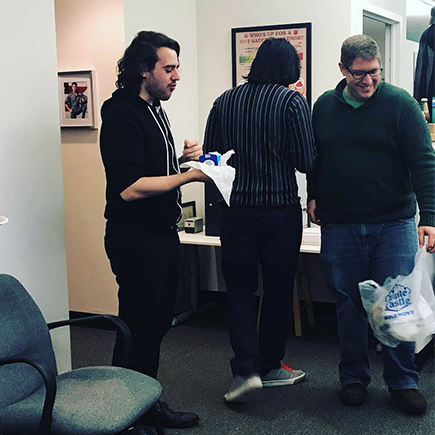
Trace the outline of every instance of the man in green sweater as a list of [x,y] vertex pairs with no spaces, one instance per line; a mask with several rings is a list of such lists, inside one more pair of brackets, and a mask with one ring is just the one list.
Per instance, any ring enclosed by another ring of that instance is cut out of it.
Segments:
[[[406,91],[381,81],[382,69],[379,48],[373,39],[363,34],[347,38],[342,45],[339,68],[345,78],[332,90],[319,97],[313,109],[313,128],[319,155],[319,164],[308,180],[308,211],[313,222],[321,225],[322,235],[321,256],[326,266],[328,285],[336,298],[339,337],[341,346],[340,379],[342,387],[340,398],[344,405],[354,406],[363,405],[368,394],[366,388],[371,381],[367,349],[368,321],[359,294],[358,283],[370,278],[382,284],[387,277],[410,274],[418,246],[425,246],[432,254],[435,250],[435,155],[427,125],[416,102]],[[414,362],[415,343],[403,342],[395,349],[383,345],[384,379],[393,398],[402,411],[412,414],[424,414],[428,405],[418,386],[418,376]],[[415,220],[417,202],[420,216],[417,230]]]

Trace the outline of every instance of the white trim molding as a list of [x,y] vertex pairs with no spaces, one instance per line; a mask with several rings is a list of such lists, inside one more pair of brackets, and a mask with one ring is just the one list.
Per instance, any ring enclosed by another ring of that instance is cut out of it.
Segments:
[[362,0],[353,0],[351,7],[351,31],[352,35],[358,34],[362,34],[363,30],[363,16],[370,17],[391,25],[391,57],[392,61],[391,76],[391,83],[398,86],[400,82],[400,61],[401,45],[405,38],[405,31],[404,18],[403,16],[381,8]]

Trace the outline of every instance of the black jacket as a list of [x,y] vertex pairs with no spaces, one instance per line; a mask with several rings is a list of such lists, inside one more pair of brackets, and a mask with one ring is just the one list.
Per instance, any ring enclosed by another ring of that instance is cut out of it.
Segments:
[[415,73],[414,88],[414,97],[420,102],[422,98],[427,98],[428,100],[430,111],[432,108],[432,99],[435,95],[435,58],[434,54],[435,44],[435,23],[423,32],[420,41]]
[[179,189],[154,197],[127,202],[121,198],[120,193],[142,177],[162,176],[175,174],[179,172],[178,162],[175,153],[174,142],[166,114],[160,106],[152,106],[136,94],[126,89],[121,89],[114,92],[111,98],[103,104],[101,112],[103,120],[100,139],[100,147],[107,180],[105,217],[110,222],[134,225],[140,225],[143,229],[158,230],[164,230],[174,226],[181,213],[180,193]]

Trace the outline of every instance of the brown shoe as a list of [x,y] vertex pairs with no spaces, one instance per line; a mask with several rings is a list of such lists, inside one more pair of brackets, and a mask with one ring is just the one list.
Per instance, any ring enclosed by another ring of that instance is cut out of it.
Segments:
[[394,390],[389,388],[389,391],[398,407],[402,411],[407,414],[416,415],[420,415],[425,413],[427,408],[427,402],[425,398],[421,392],[417,389],[408,389]]
[[368,395],[367,391],[363,384],[359,383],[354,383],[352,384],[348,384],[343,386],[340,394],[340,398],[343,404],[347,406],[360,406],[364,404]]
[[[199,420],[199,416],[194,413],[189,413],[174,411],[170,408],[166,402],[158,400],[154,406],[155,413],[156,413],[159,419],[160,424],[164,427],[169,428],[185,428],[193,426],[197,424]],[[148,411],[145,415],[140,421],[145,424],[149,425],[153,425],[154,421],[151,411]]]

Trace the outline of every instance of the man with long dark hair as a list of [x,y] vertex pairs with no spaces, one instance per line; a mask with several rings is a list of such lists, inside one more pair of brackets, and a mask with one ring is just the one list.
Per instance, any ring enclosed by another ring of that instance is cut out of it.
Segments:
[[[193,181],[208,181],[201,171],[195,169],[181,174],[168,118],[160,103],[170,98],[179,79],[179,44],[174,40],[160,33],[142,31],[135,38],[118,64],[119,73],[116,84],[118,88],[102,107],[101,152],[107,180],[105,216],[107,220],[105,242],[105,248],[119,287],[119,315],[128,325],[132,334],[133,344],[130,368],[153,377],[157,376],[161,341],[172,323],[178,280],[178,256],[179,240],[175,224],[181,215],[180,186]],[[199,422],[197,414],[174,412],[163,402],[158,402],[157,408],[162,424],[167,427],[189,427]],[[198,143],[185,140],[183,155],[185,159],[198,158],[202,153],[202,148]]]
[[[208,118],[204,146],[207,151],[225,152],[234,148],[235,154],[230,161],[236,170],[230,205],[222,210],[221,244],[222,248],[222,271],[225,279],[228,302],[230,339],[234,353],[232,360],[233,383],[224,397],[227,402],[242,400],[247,393],[260,388],[295,384],[305,379],[305,373],[282,364],[292,319],[293,288],[302,234],[302,216],[295,171],[308,172],[314,167],[316,156],[312,131],[309,106],[301,94],[288,88],[299,79],[300,63],[296,50],[287,40],[271,38],[263,42],[258,51],[245,84],[226,91],[215,102]],[[259,328],[259,341],[256,329],[256,300],[254,296],[258,286],[257,270],[259,261],[262,267],[264,293]]]

